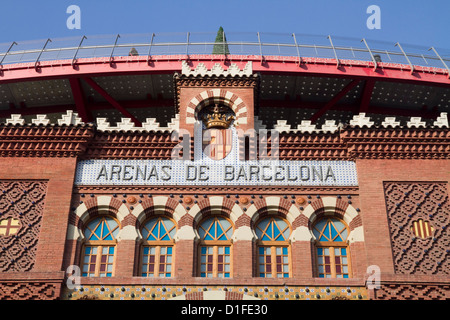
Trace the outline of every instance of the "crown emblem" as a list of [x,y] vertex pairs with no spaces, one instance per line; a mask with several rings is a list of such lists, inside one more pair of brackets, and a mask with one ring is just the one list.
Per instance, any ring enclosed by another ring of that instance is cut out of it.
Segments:
[[214,128],[221,128],[225,129],[229,128],[232,122],[235,118],[235,117],[231,115],[227,116],[225,113],[221,113],[221,111],[220,107],[217,103],[212,109],[213,112],[211,113],[206,114],[202,119],[207,129]]

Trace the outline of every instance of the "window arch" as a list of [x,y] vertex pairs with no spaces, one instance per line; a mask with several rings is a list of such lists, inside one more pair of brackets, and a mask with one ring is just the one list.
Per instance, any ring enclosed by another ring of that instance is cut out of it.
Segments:
[[149,220],[144,224],[141,230],[143,240],[141,266],[141,276],[146,277],[172,277],[173,248],[173,241],[176,230],[176,225],[172,220],[166,217],[158,217]]
[[256,224],[255,231],[258,238],[258,273],[259,277],[290,277],[290,254],[289,239],[291,231],[288,223],[283,219],[279,217],[269,217],[263,219]]
[[199,273],[201,277],[212,277],[227,278],[231,277],[232,272],[231,257],[231,239],[233,232],[233,225],[229,220],[221,216],[214,216],[206,219],[201,222],[198,227],[198,232],[200,237],[199,256]]
[[107,216],[95,218],[86,224],[84,231],[85,241],[83,249],[82,270],[82,276],[87,277],[111,277],[114,273],[114,265],[116,246],[116,238],[120,228],[119,223],[111,217]]
[[315,237],[317,271],[318,276],[322,278],[347,278],[351,277],[350,261],[348,255],[348,246],[347,242],[348,232],[348,228],[344,221],[333,217],[326,218],[326,216],[314,223],[312,230]]

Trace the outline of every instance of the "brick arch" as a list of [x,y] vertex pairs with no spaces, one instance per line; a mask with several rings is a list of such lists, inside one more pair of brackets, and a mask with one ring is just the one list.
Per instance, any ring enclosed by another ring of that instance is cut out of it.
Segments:
[[137,228],[148,219],[155,216],[161,215],[165,215],[174,219],[178,223],[181,218],[186,214],[186,211],[182,205],[174,199],[169,197],[163,196],[158,196],[144,199],[140,204],[136,206],[132,213],[136,218],[136,226]]
[[246,213],[249,217],[250,220],[249,225],[251,234],[252,232],[253,239],[256,239],[256,234],[254,230],[254,227],[259,220],[265,217],[275,215],[283,218],[289,222],[291,230],[291,237],[295,229],[295,222],[300,215],[300,211],[298,209],[290,200],[281,197],[271,196],[265,198],[257,200],[247,209]]
[[123,226],[126,225],[126,218],[129,216],[130,212],[126,205],[115,198],[108,196],[99,196],[87,200],[80,204],[75,210],[75,219],[73,219],[69,225],[69,229],[67,235],[67,239],[75,239],[80,240],[84,238],[82,227],[91,219],[103,215],[109,215],[117,219],[120,225],[121,231],[123,230]]
[[305,234],[307,229],[309,231],[308,235],[304,235],[304,239],[308,238],[313,239],[311,228],[316,220],[324,216],[333,216],[342,219],[347,225],[349,229],[349,234],[348,238],[350,242],[359,241],[363,241],[364,238],[362,228],[362,221],[360,216],[355,208],[347,202],[341,199],[334,197],[321,197],[311,202],[301,213],[301,217],[299,217],[299,222],[301,219],[301,225],[304,229]]
[[308,218],[309,225],[313,224],[317,219],[325,215],[330,216],[332,215],[343,220],[350,226],[353,220],[359,216],[355,208],[347,202],[341,199],[334,197],[322,197],[313,201],[303,210],[302,214]]
[[191,124],[195,123],[198,118],[198,114],[202,108],[210,104],[214,103],[218,103],[223,104],[231,108],[234,112],[236,116],[236,121],[238,124],[243,123],[247,123],[247,119],[248,109],[243,100],[234,93],[223,89],[209,89],[200,93],[190,100],[186,109],[186,123]]
[[76,208],[75,213],[81,222],[84,223],[98,215],[102,215],[107,214],[111,215],[121,222],[125,219],[125,218],[130,212],[126,206],[126,205],[121,202],[115,198],[107,196],[100,196],[89,199],[85,201]]
[[212,214],[216,214],[220,213],[228,217],[233,222],[234,226],[241,215],[242,216],[243,212],[239,205],[235,204],[231,199],[220,196],[212,196],[201,200],[196,203],[189,212],[193,219],[193,227],[206,217]]
[[135,218],[136,222],[133,227],[136,233],[136,238],[141,240],[142,236],[140,230],[141,227],[145,221],[153,217],[164,215],[175,220],[177,230],[176,239],[181,226],[182,226],[186,216],[188,216],[187,212],[183,205],[178,202],[174,199],[170,197],[162,196],[155,196],[144,200],[138,205],[135,208],[132,212],[132,214]]
[[198,224],[204,219],[209,216],[219,214],[224,216],[230,219],[233,225],[234,232],[231,239],[235,240],[237,231],[239,227],[240,223],[245,215],[243,211],[238,204],[237,204],[231,199],[220,196],[211,196],[197,202],[189,211],[189,217],[191,218],[189,227],[191,230],[194,238],[198,239],[199,237],[197,230]]
[[286,219],[292,225],[295,220],[300,213],[298,209],[288,200],[281,197],[271,196],[255,201],[254,204],[247,209],[247,213],[251,219],[251,227],[260,219],[268,215],[278,215]]

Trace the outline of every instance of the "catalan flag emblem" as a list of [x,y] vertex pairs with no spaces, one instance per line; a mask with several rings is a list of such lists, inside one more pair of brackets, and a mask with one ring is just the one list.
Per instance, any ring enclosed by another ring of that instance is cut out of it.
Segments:
[[415,236],[424,239],[428,237],[431,237],[434,230],[433,226],[427,221],[425,221],[421,219],[418,220],[413,222],[411,229]]
[[18,232],[20,225],[19,219],[9,218],[0,221],[0,236],[8,236],[16,234]]

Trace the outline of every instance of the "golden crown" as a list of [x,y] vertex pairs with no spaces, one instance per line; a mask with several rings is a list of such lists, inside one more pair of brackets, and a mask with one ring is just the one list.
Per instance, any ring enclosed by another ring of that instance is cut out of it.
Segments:
[[226,114],[222,114],[220,113],[220,109],[218,105],[214,105],[216,106],[213,109],[213,113],[211,114],[206,114],[202,119],[207,129],[212,128],[223,128],[228,129],[235,117],[233,116],[227,116]]

